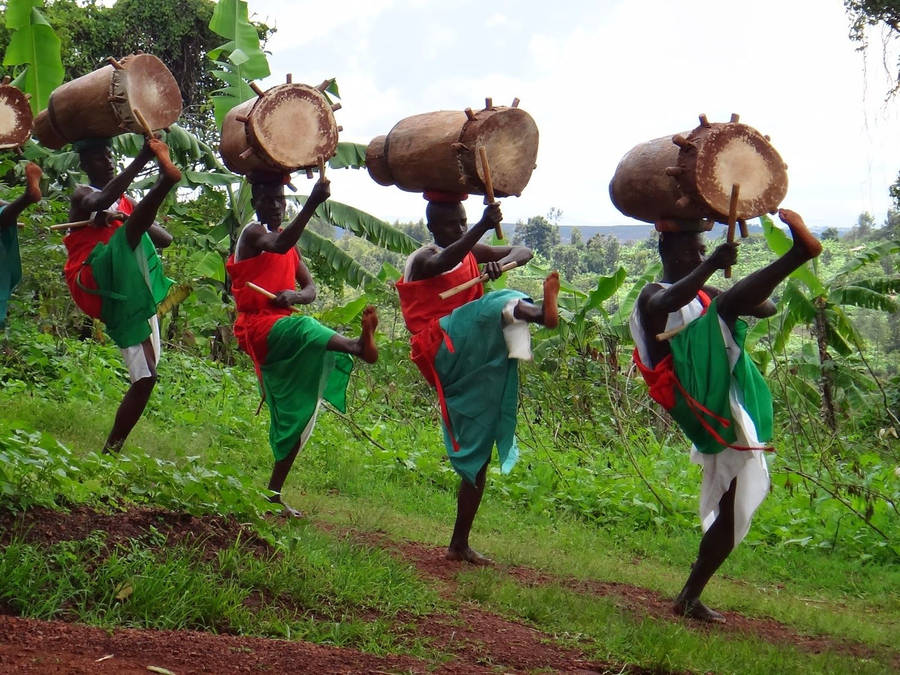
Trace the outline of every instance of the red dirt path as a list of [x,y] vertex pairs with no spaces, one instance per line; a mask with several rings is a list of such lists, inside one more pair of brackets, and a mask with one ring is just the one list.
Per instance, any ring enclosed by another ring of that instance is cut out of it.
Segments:
[[[437,613],[416,617],[398,617],[397,632],[411,640],[426,639],[433,648],[454,658],[449,663],[435,664],[400,655],[380,657],[354,650],[293,641],[211,634],[192,631],[161,631],[128,629],[104,630],[80,625],[0,615],[0,672],[57,673],[147,673],[146,665],[164,667],[176,673],[267,672],[436,672],[441,673],[518,672],[549,668],[554,671],[624,673],[664,672],[592,661],[578,649],[562,647],[549,635],[521,623],[492,614],[471,603],[463,603],[455,615]],[[133,509],[108,515],[80,506],[67,513],[37,508],[22,514],[0,513],[0,545],[8,544],[14,537],[33,543],[50,544],[63,540],[82,539],[97,530],[105,532],[107,547],[157,533],[170,545],[179,543],[198,546],[205,557],[213,558],[218,550],[232,546],[237,539],[255,555],[272,555],[271,547],[247,527],[230,518],[189,516],[156,509]],[[556,584],[579,593],[615,597],[623,610],[637,616],[681,622],[691,630],[751,634],[771,642],[789,644],[810,652],[833,650],[861,658],[873,655],[872,647],[822,636],[805,636],[772,619],[753,619],[727,611],[728,624],[710,627],[671,616],[668,599],[654,591],[630,585],[557,577],[530,568],[514,566],[498,568],[524,586]],[[444,549],[411,542],[397,542],[380,534],[352,532],[346,533],[368,545],[384,549],[414,566],[423,578],[432,580],[441,594],[448,598],[456,586],[456,575],[469,566],[444,560]],[[888,651],[890,659],[900,673],[900,654]],[[97,662],[110,653],[114,657]]]

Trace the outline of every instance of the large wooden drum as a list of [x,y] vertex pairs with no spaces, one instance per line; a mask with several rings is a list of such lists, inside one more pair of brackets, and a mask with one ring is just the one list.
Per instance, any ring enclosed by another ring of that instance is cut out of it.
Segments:
[[31,134],[33,115],[26,95],[14,86],[5,83],[0,85],[0,149],[8,149],[20,146],[26,142]]
[[623,214],[648,222],[656,222],[661,219],[692,220],[703,218],[727,222],[731,191],[734,184],[740,185],[736,216],[741,221],[775,210],[787,193],[787,167],[768,139],[750,126],[739,123],[736,114],[729,123],[711,123],[701,114],[701,124],[691,132],[658,138],[636,146],[621,159],[609,188],[612,202]]
[[150,54],[134,54],[62,85],[51,94],[47,108],[35,118],[34,136],[45,146],[57,149],[69,142],[93,137],[108,138],[126,132],[144,133],[134,111],[138,109],[153,130],[164,129],[178,120],[182,109],[182,100],[177,82],[166,66],[156,57]]
[[287,83],[270,88],[260,96],[236,106],[227,114],[223,123],[220,145],[220,153],[227,167],[237,173],[248,174],[256,170],[280,171],[289,173],[299,169],[316,167],[320,157],[326,161],[336,153],[339,129],[331,105],[319,89],[298,83]]
[[527,184],[535,167],[538,145],[538,129],[530,115],[519,107],[489,106],[479,111],[439,111],[412,116],[397,123],[387,135],[377,137],[368,144],[365,163],[371,176],[380,185],[395,185],[404,191],[419,192],[434,190],[461,193],[485,194],[484,171],[477,147],[485,146],[495,195],[500,197],[513,195],[519,196]]

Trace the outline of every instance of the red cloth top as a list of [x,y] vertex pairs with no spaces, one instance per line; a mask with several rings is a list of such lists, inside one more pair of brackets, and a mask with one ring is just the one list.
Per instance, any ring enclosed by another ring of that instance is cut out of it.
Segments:
[[[637,347],[633,353],[633,360],[648,386],[650,397],[661,405],[664,409],[668,410],[675,406],[675,388],[680,385],[675,374],[673,356],[671,352],[651,369],[641,362]],[[711,301],[707,293],[700,289],[697,295],[705,313]]]
[[[115,232],[124,222],[124,220],[112,220],[107,227],[95,227],[91,225],[71,230],[63,240],[68,256],[64,268],[64,275],[74,301],[87,315],[99,319],[101,315],[102,299],[101,295],[85,292],[78,284],[78,273],[82,271],[80,280],[83,286],[93,289],[97,288],[90,266],[84,266],[85,261],[98,243],[107,244]],[[133,200],[122,194],[114,208],[127,216],[132,215],[134,208]]]
[[292,313],[290,309],[275,306],[269,298],[246,286],[247,280],[275,294],[285,290],[294,290],[296,286],[296,274],[301,262],[297,250],[293,248],[284,254],[265,252],[237,262],[232,254],[226,262],[226,270],[232,281],[231,291],[235,299],[238,314],[234,326],[234,333],[240,347],[252,357],[259,376],[261,365],[265,363],[268,349],[267,340],[269,331],[277,320]]
[[438,294],[481,275],[474,255],[470,251],[457,267],[439,276],[413,281],[398,281],[396,285],[400,298],[401,308],[407,327],[411,333],[411,358],[427,381],[436,388],[444,422],[455,450],[459,451],[459,445],[452,430],[443,389],[434,367],[434,359],[442,343],[446,343],[448,350],[452,353],[454,349],[449,337],[440,326],[439,320],[457,308],[484,295],[483,283],[479,283],[468,289],[446,299],[441,299]]

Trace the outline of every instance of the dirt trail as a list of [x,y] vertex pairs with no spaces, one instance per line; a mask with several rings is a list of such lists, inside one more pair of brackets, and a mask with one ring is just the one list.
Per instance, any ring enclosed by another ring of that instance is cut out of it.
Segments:
[[[117,629],[112,632],[75,624],[40,621],[0,615],[0,672],[81,673],[91,672],[146,673],[149,664],[179,673],[257,672],[403,672],[469,673],[550,669],[555,671],[623,673],[659,672],[626,665],[592,661],[578,649],[563,647],[543,632],[484,610],[474,603],[464,603],[454,615],[435,613],[422,617],[397,617],[398,633],[411,641],[425,639],[434,649],[453,656],[449,663],[435,664],[404,656],[379,657],[354,650],[301,642],[184,631]],[[198,517],[155,509],[135,509],[107,515],[82,506],[67,513],[37,508],[22,514],[0,513],[0,545],[7,545],[13,538],[43,544],[82,538],[97,530],[105,531],[107,547],[156,532],[160,542],[196,545],[208,559],[238,539],[256,555],[271,555],[269,544],[232,518]],[[628,585],[558,577],[531,568],[514,566],[499,568],[524,586],[558,584],[579,593],[614,597],[623,609],[637,616],[682,622],[692,630],[752,634],[768,641],[792,645],[811,652],[832,650],[858,657],[873,656],[873,650],[865,645],[824,637],[805,636],[772,619],[751,619],[730,611],[725,626],[708,627],[671,616],[668,599],[651,590]],[[445,561],[443,549],[410,542],[399,542],[378,534],[341,531],[365,545],[381,548],[409,563],[445,597],[452,595],[458,573],[468,568],[464,563]],[[890,657],[900,671],[900,653]],[[97,662],[110,653],[114,657]]]

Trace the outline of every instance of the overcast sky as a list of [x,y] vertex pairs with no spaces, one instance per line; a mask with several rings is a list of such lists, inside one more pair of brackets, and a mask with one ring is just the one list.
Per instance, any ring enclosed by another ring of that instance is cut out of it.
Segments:
[[[619,213],[608,199],[608,184],[619,160],[634,144],[696,127],[698,113],[706,113],[711,121],[727,121],[731,113],[768,136],[789,167],[789,192],[783,204],[801,213],[811,225],[851,226],[861,211],[871,211],[880,225],[891,202],[886,192],[900,170],[900,100],[884,105],[891,78],[884,66],[879,32],[874,32],[869,55],[858,54],[848,37],[848,20],[840,0],[720,0],[716,2],[656,0],[455,0],[333,0],[329,2],[249,0],[251,17],[278,27],[267,47],[273,75],[262,84],[277,85],[289,71],[296,81],[314,85],[331,76],[338,78],[344,108],[335,115],[344,129],[340,139],[366,144],[405,117],[427,111],[483,107],[485,96],[506,105],[518,96],[541,130],[537,167],[522,196],[501,201],[506,222],[562,209],[562,225],[609,225],[634,222]],[[333,198],[359,207],[386,220],[419,220],[425,207],[421,196],[374,184],[365,171],[331,171]],[[468,199],[470,221],[480,214],[480,199]],[[887,58],[888,67],[897,67],[897,40]],[[310,188],[304,177],[295,181],[303,192]]]

